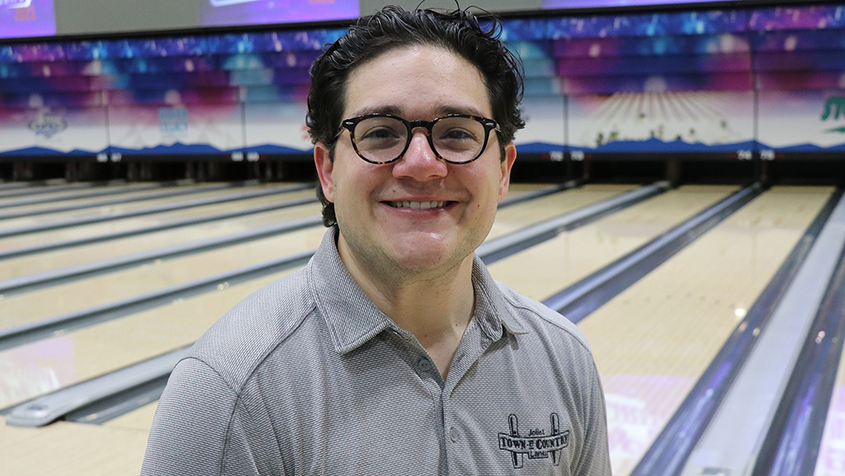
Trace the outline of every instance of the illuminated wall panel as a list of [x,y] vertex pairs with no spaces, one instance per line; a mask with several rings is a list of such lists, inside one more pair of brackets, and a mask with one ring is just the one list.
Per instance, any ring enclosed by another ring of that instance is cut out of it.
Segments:
[[262,154],[285,154],[310,153],[313,148],[305,124],[306,107],[304,102],[258,102],[245,104],[245,119],[246,151],[251,152],[258,152]]
[[761,149],[772,149],[783,152],[806,152],[845,151],[845,89],[821,90],[760,91],[759,96],[759,140]]
[[106,109],[101,107],[79,108],[46,108],[0,110],[0,155],[29,156],[60,155],[92,155],[107,150],[108,140],[106,133]]
[[673,13],[635,13],[615,15],[602,15],[567,17],[549,20],[548,29],[548,37],[552,39],[569,38],[641,37],[647,37],[673,35],[690,35],[713,34],[744,31],[746,26],[746,13],[742,10],[711,10]]
[[573,150],[597,152],[734,152],[751,148],[753,143],[754,97],[752,91],[723,92],[696,91],[669,93],[619,93],[608,95],[574,96],[568,100],[569,144]]
[[[501,36],[524,64],[526,129],[517,135],[519,150],[546,153],[569,149],[599,152],[701,152],[768,148],[802,151],[826,150],[839,145],[839,92],[845,89],[845,9],[838,5],[641,12],[535,18],[513,18],[503,21]],[[10,130],[41,130],[44,134],[28,142],[0,142],[0,150],[42,147],[39,153],[69,154],[71,150],[99,152],[110,147],[124,154],[226,154],[244,149],[270,154],[301,153],[312,148],[304,132],[304,104],[309,82],[308,67],[326,45],[344,34],[345,28],[306,28],[290,30],[74,41],[19,43],[0,46],[0,110]],[[295,10],[292,2],[202,0],[211,12],[260,12],[267,17],[284,4]],[[815,132],[800,139],[789,122],[792,112],[778,111],[779,102],[795,107],[796,118]],[[88,129],[103,127],[88,144],[66,145],[84,122]],[[68,128],[47,136],[63,120]],[[42,110],[42,122],[32,120]],[[329,4],[310,4],[316,10]]]
[[242,104],[200,105],[110,107],[108,111],[109,136],[113,152],[124,154],[217,154],[243,150]]
[[553,158],[561,158],[565,147],[564,126],[564,97],[560,95],[551,96],[527,96],[522,103],[522,109],[523,117],[526,122],[526,127],[517,133],[515,143],[519,152],[524,153],[530,153],[555,154]]

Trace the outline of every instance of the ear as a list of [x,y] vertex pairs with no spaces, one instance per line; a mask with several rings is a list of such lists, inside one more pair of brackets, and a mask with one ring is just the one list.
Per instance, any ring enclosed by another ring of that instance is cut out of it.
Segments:
[[328,147],[321,142],[316,142],[314,149],[314,156],[315,164],[323,192],[327,200],[334,202],[333,196],[334,192],[334,184],[332,174],[334,165],[330,157],[330,153]]
[[506,196],[509,188],[511,170],[517,155],[516,147],[512,141],[509,141],[504,147],[505,158],[500,162],[501,170],[501,176],[499,188],[499,201],[503,200]]

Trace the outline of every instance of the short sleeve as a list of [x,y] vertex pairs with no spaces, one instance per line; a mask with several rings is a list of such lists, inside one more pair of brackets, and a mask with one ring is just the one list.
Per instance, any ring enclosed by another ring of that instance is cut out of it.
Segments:
[[241,451],[235,458],[247,461],[228,461],[227,448],[237,447],[242,449],[249,446],[246,441],[232,441],[244,437],[236,418],[237,395],[216,371],[197,359],[190,358],[181,361],[172,373],[158,405],[151,431],[141,472],[142,476],[172,476],[249,475],[258,474],[248,452]]

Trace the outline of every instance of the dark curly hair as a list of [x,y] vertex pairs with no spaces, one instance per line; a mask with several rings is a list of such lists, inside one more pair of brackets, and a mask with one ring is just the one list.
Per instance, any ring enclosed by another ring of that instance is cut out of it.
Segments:
[[[387,6],[378,13],[360,18],[349,30],[347,34],[328,47],[324,53],[314,61],[310,68],[311,84],[307,101],[308,110],[306,121],[313,144],[320,141],[329,148],[329,158],[333,161],[336,142],[341,130],[342,115],[345,105],[347,78],[355,68],[393,49],[417,45],[431,45],[445,48],[461,56],[480,71],[484,79],[495,120],[500,124],[499,141],[503,159],[504,144],[514,139],[515,132],[525,126],[518,106],[523,95],[523,75],[521,63],[506,47],[500,39],[501,23],[494,19],[489,30],[483,29],[474,15],[466,9],[445,13],[424,9],[409,11],[397,6]],[[323,221],[326,227],[336,225],[334,205],[328,201],[318,184],[317,194],[323,206]]]

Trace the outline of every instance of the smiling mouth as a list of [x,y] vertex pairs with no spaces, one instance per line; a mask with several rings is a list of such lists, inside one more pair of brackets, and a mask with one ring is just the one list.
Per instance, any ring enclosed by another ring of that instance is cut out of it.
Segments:
[[437,208],[442,208],[452,202],[442,201],[425,201],[421,202],[407,201],[388,201],[384,203],[386,203],[390,206],[394,208],[426,209]]

